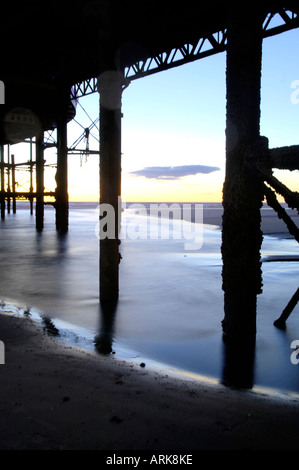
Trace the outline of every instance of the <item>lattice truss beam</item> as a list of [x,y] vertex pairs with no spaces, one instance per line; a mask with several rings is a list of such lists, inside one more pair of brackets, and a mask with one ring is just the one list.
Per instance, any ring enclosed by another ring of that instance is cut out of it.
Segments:
[[[130,81],[179,66],[209,56],[225,51],[227,44],[227,30],[225,29],[199,38],[194,44],[186,43],[181,46],[160,53],[156,55],[137,62],[125,68],[124,72],[125,78]],[[290,10],[283,8],[274,12],[268,13],[265,18],[263,25],[263,36],[267,37],[299,27],[299,20],[298,11]],[[75,84],[72,89],[71,96],[73,100],[97,92],[97,78],[93,77],[82,82]]]
[[195,44],[188,43],[169,51],[160,53],[154,57],[150,57],[143,61],[138,62],[125,69],[125,77],[132,80],[146,76],[191,62],[207,56],[213,55],[219,52],[223,52],[226,47],[226,30],[223,30],[199,39]]

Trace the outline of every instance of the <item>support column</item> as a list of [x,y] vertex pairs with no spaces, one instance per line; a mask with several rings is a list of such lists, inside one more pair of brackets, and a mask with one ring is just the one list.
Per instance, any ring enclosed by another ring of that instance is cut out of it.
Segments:
[[13,153],[11,156],[11,160],[12,178],[12,191],[13,209],[13,214],[17,213],[16,212],[16,190],[15,173],[15,161]]
[[2,144],[0,147],[0,155],[1,175],[0,199],[1,211],[1,219],[4,220],[5,218],[5,171],[4,152],[4,147]]
[[33,165],[32,144],[32,138],[30,138],[30,178],[30,187],[29,192],[30,210],[30,214],[33,215]]
[[[119,247],[120,243],[119,238],[119,222],[118,199],[121,194],[121,100],[123,81],[123,75],[119,72],[114,70],[105,72],[98,78],[98,90],[100,94],[100,209],[102,217],[112,214],[113,220],[108,221],[113,228],[113,232],[108,228],[106,235],[100,234],[100,302],[112,302],[118,300],[119,288],[119,266],[120,258]],[[108,214],[103,212],[101,208],[106,203],[111,209]]]
[[61,233],[66,233],[68,230],[69,208],[68,183],[68,158],[67,135],[67,124],[66,103],[67,93],[62,98],[61,114],[59,115],[57,125],[57,161],[56,184],[55,196],[56,200],[55,204],[56,210],[56,229]]
[[38,231],[42,231],[44,226],[44,159],[43,136],[43,132],[39,132],[41,133],[36,137],[36,228]]
[[7,148],[7,213],[10,214],[11,202],[11,195],[10,176],[10,145],[8,145]]
[[252,5],[248,13],[241,7],[234,9],[228,29],[227,65],[226,164],[226,174],[223,192],[223,219],[222,242],[224,309],[223,331],[226,342],[244,345],[243,350],[249,342],[255,343],[256,327],[256,298],[262,288],[262,281],[260,251],[262,240],[260,208],[263,200],[263,185],[250,169],[259,140],[261,68],[262,44],[262,18]]

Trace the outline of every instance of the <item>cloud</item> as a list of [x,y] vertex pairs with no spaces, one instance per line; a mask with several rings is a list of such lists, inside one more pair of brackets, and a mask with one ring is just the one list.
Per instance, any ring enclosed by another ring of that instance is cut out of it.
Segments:
[[181,178],[186,176],[200,174],[208,174],[220,170],[220,168],[218,167],[202,165],[186,165],[182,166],[178,166],[170,167],[172,166],[158,167],[146,167],[140,170],[134,171],[130,173],[130,174],[147,178],[154,179],[169,180],[173,180]]

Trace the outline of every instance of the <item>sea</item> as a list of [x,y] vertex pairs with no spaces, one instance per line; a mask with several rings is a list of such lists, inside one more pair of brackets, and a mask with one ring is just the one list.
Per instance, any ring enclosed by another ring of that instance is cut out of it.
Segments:
[[[125,204],[122,214],[121,253],[119,280],[120,285],[119,298],[114,310],[106,317],[99,302],[99,207],[97,203],[69,203],[69,231],[64,237],[58,234],[55,227],[55,209],[50,205],[45,206],[44,228],[41,233],[35,230],[35,214],[31,215],[28,202],[19,201],[16,213],[7,214],[0,224],[0,257],[1,263],[0,296],[2,313],[32,317],[49,334],[55,334],[59,340],[99,353],[96,346],[98,338],[104,337],[111,347],[109,353],[122,360],[132,361],[146,367],[151,365],[167,373],[181,374],[185,377],[202,379],[220,383],[223,379],[225,356],[221,322],[223,318],[224,303],[221,285],[221,223],[222,205],[218,203],[193,204],[190,218],[190,204],[176,203],[174,218],[166,215],[171,204],[164,205],[162,216],[156,204]],[[299,261],[298,243],[283,229],[274,212],[266,206],[262,209],[264,233],[262,249],[263,289],[257,300],[257,332],[252,374],[254,387],[299,396],[299,354],[295,351],[299,343],[299,304],[295,306],[287,321],[285,330],[277,329],[272,323],[279,317],[298,287]]]

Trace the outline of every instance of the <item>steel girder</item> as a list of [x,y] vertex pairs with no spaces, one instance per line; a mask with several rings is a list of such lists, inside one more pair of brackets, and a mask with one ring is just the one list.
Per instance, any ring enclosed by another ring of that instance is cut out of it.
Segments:
[[[186,43],[180,46],[136,62],[124,68],[124,76],[128,81],[132,81],[147,76],[179,66],[209,56],[225,51],[227,43],[227,30],[225,29],[199,38],[195,43]],[[274,12],[271,12],[266,15],[263,25],[263,37],[265,38],[299,27],[299,10],[289,10],[286,8],[281,8]],[[97,79],[94,77],[76,84],[72,87],[71,98],[76,99],[97,92]]]

